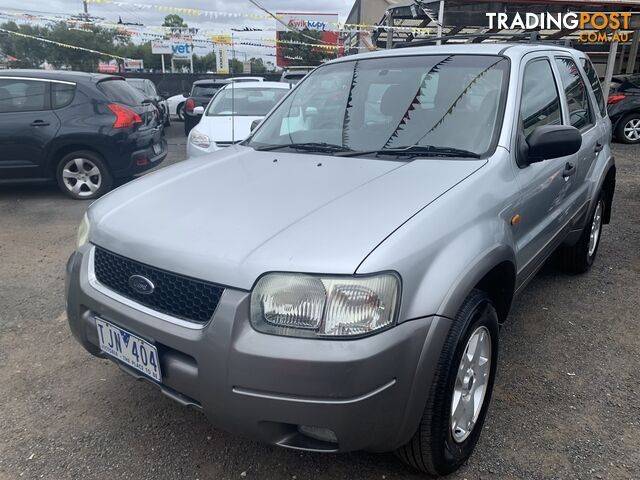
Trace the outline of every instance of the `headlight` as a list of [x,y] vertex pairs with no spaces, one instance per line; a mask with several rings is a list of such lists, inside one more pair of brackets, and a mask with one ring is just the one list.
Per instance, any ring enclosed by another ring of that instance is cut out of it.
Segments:
[[195,129],[193,129],[190,134],[189,140],[192,144],[201,148],[209,148],[211,144],[211,141],[209,137]]
[[274,273],[263,276],[254,287],[251,297],[251,320],[254,327],[261,332],[283,335],[312,337],[362,336],[391,326],[395,321],[400,285],[398,277],[393,274],[383,274],[372,276],[353,277],[335,276],[319,277],[303,274],[292,274]]
[[78,249],[83,246],[88,242],[90,230],[90,225],[87,213],[85,213],[80,224],[78,229],[77,236],[76,248]]

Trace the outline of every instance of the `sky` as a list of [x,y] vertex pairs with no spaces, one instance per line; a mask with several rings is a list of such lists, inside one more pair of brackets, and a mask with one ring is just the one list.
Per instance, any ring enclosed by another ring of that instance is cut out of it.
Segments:
[[[140,9],[133,6],[118,6],[106,3],[88,3],[88,10],[91,15],[104,18],[108,22],[116,22],[121,18],[123,22],[140,23],[150,26],[160,26],[167,13],[155,8]],[[272,12],[294,12],[337,13],[341,22],[345,20],[355,0],[324,0],[320,1],[300,0],[259,0],[259,3]],[[82,0],[0,0],[0,12],[15,12],[51,14],[76,14],[82,12],[83,7]],[[121,0],[129,3],[146,4],[238,13],[249,13],[264,14],[247,0]],[[255,20],[245,17],[235,18],[219,18],[215,20],[201,16],[191,16],[181,15],[190,27],[197,27],[219,33],[230,33],[230,27],[275,28],[275,19]],[[244,53],[250,56],[261,56],[266,53],[264,48],[244,46],[238,49],[239,56]],[[248,39],[271,38],[275,36],[275,32],[256,32],[249,34],[245,33],[239,34]]]

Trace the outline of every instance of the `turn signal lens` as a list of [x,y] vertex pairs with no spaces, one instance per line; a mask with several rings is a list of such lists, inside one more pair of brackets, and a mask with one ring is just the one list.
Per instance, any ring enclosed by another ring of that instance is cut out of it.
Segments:
[[625,95],[621,94],[619,94],[609,95],[607,103],[610,105],[612,105],[618,103],[626,98]]
[[85,245],[88,241],[90,230],[90,225],[87,213],[85,213],[79,226],[77,234],[76,245],[76,249],[78,249]]
[[116,119],[113,125],[113,128],[127,128],[139,123],[142,123],[142,118],[135,112],[121,105],[117,104],[109,104],[108,107],[116,116]]
[[266,275],[259,280],[253,290],[251,300],[251,320],[256,330],[280,335],[314,337],[338,337],[366,335],[390,326],[394,323],[400,287],[399,278],[393,274],[382,274],[373,276],[351,277],[318,277],[302,274],[287,274],[275,273]]

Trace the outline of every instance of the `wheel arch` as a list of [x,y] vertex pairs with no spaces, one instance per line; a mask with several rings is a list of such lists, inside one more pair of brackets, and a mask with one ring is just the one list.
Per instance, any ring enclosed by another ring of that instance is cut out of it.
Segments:
[[499,317],[500,323],[505,321],[509,312],[515,292],[517,270],[516,267],[515,254],[511,248],[505,245],[500,245],[479,255],[458,277],[456,281],[449,290],[439,309],[438,314],[450,318],[454,318],[467,296],[475,289],[483,290],[492,301]]
[[56,170],[61,160],[67,155],[76,151],[88,151],[100,158],[108,169],[110,168],[103,155],[95,148],[86,144],[73,142],[68,144],[62,145],[55,149],[50,156],[49,167],[51,173],[55,178]]
[[604,193],[605,197],[605,211],[603,217],[603,224],[609,224],[611,219],[613,198],[615,190],[616,180],[616,165],[611,165],[608,170],[604,178],[601,189]]

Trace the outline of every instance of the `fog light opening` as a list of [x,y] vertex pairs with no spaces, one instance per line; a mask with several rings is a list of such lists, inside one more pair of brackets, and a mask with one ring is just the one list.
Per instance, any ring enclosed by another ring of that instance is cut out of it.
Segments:
[[298,430],[301,434],[316,440],[324,442],[338,444],[336,433],[331,430],[327,428],[311,426],[303,425],[299,425]]

